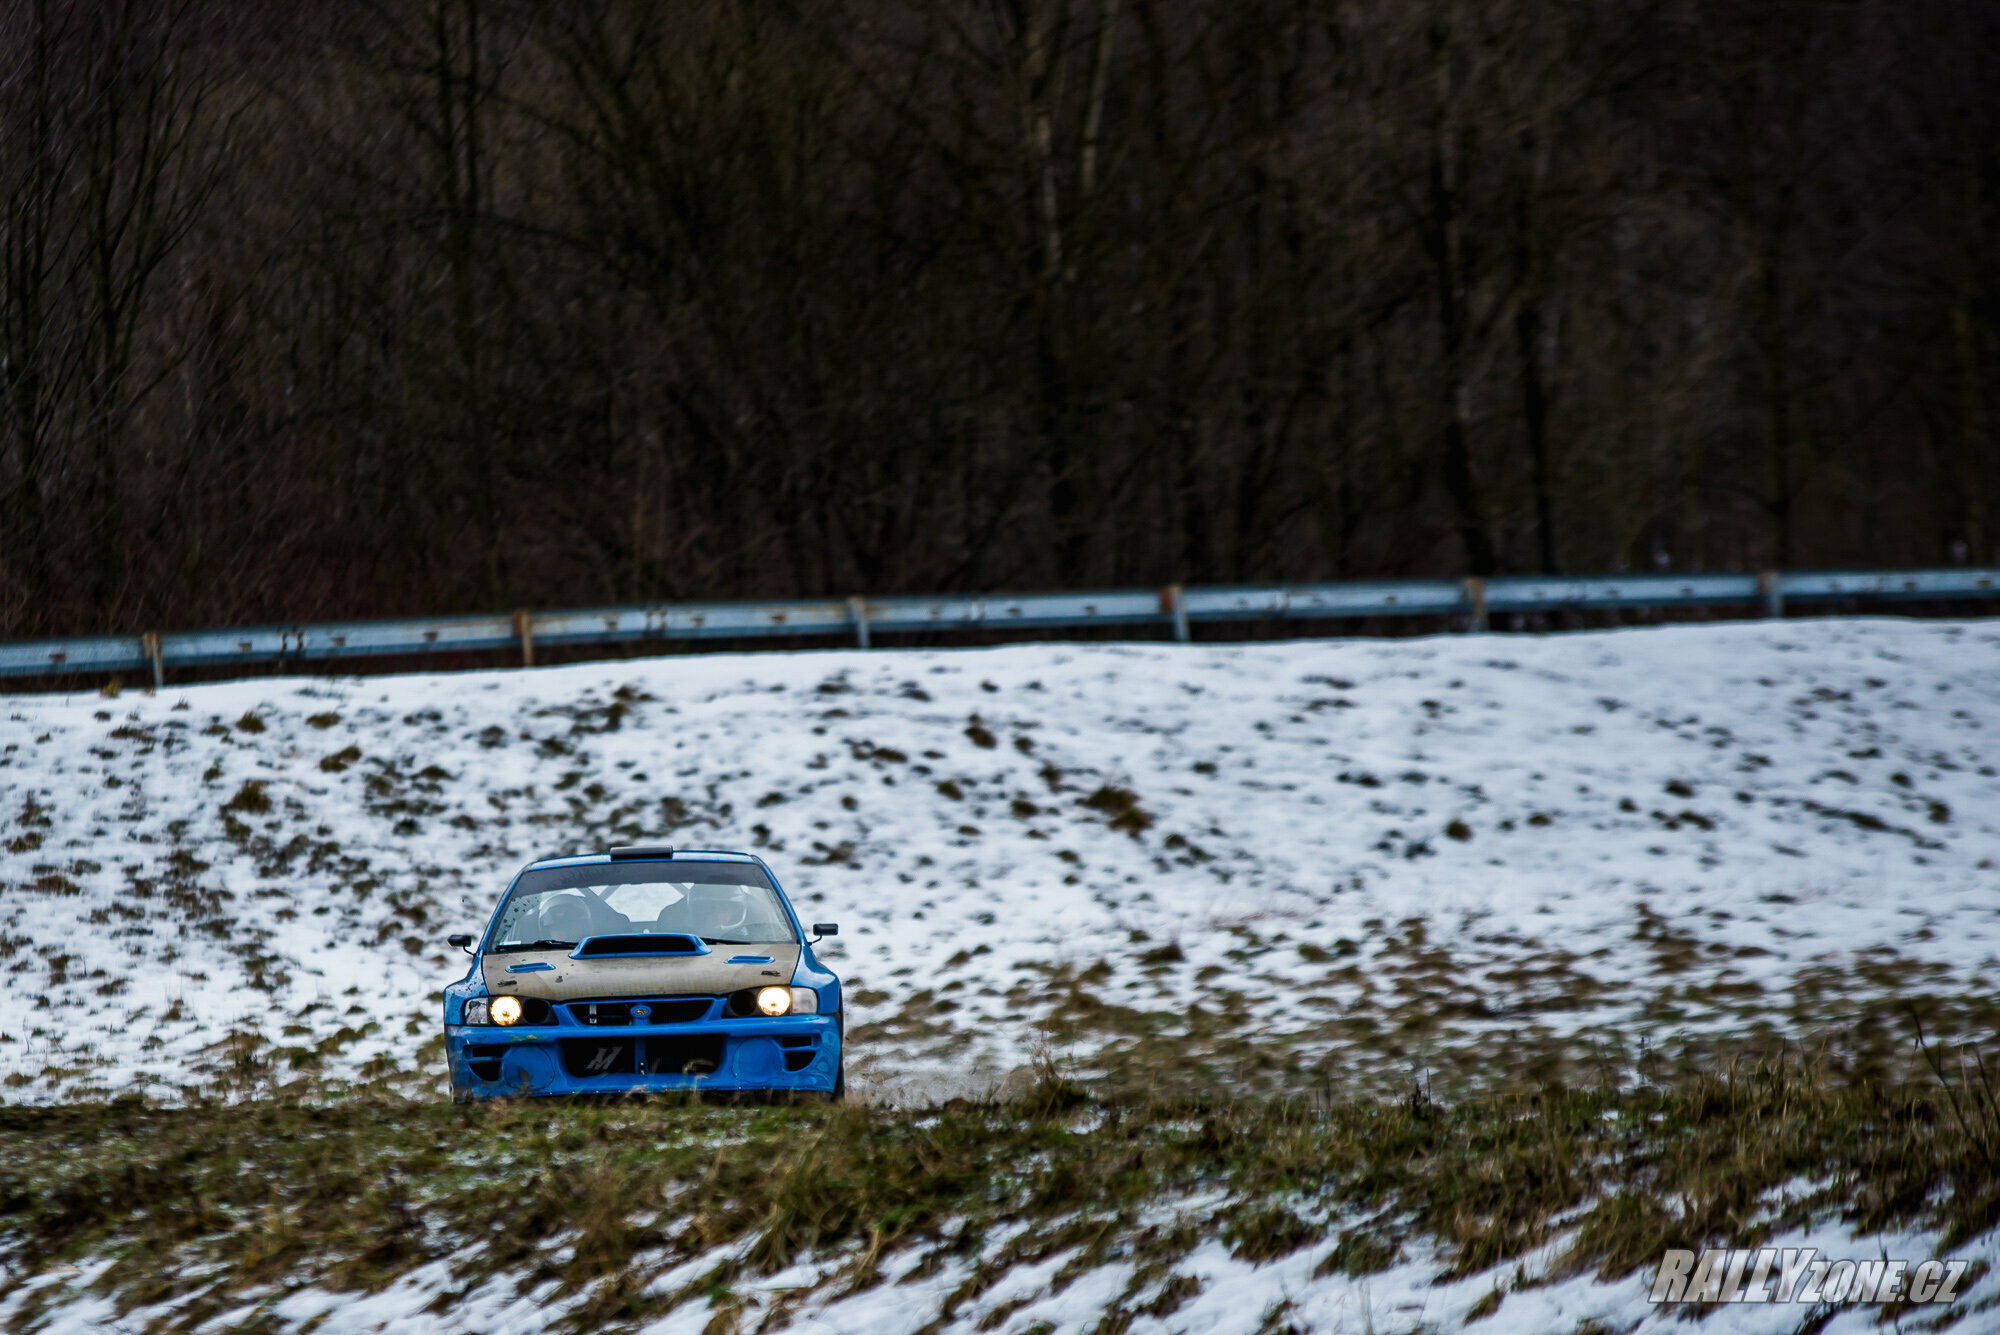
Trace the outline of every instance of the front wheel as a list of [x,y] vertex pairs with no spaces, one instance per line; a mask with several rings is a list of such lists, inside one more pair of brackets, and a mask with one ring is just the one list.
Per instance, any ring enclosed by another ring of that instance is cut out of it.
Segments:
[[832,1090],[824,1097],[828,1103],[839,1103],[844,1102],[846,1095],[846,1090],[843,1059],[837,1071],[835,1083]]

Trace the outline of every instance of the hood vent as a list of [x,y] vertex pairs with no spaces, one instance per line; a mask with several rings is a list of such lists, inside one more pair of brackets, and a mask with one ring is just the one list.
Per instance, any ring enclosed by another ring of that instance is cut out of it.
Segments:
[[586,938],[572,953],[572,958],[651,956],[686,956],[708,954],[708,949],[697,937],[676,933],[656,933],[652,934],[603,935]]

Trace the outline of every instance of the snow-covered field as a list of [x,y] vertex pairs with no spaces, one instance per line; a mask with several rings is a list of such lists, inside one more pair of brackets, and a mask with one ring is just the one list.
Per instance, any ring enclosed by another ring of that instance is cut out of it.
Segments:
[[[1121,1310],[1126,1335],[1424,1335],[1465,1329],[1484,1335],[1651,1335],[1697,1328],[1712,1335],[1868,1335],[1883,1328],[1878,1305],[1771,1301],[1711,1307],[1698,1328],[1684,1309],[1650,1303],[1651,1270],[1608,1283],[1587,1272],[1549,1280],[1541,1273],[1560,1253],[1561,1243],[1500,1272],[1441,1281],[1444,1258],[1429,1252],[1361,1280],[1318,1274],[1333,1243],[1253,1266],[1217,1240],[1202,1244],[1175,1268],[1173,1279],[1194,1294],[1164,1316],[1142,1312],[1162,1284],[1134,1286],[1136,1265],[1127,1261],[1064,1274],[1077,1258],[1072,1251],[1012,1269],[970,1302],[949,1302],[978,1266],[1004,1250],[1004,1239],[979,1253],[926,1271],[913,1251],[885,1269],[879,1282],[855,1292],[814,1290],[835,1267],[805,1262],[737,1290],[726,1306],[693,1295],[667,1317],[644,1326],[642,1335],[689,1335],[780,1328],[820,1335],[870,1335],[922,1331],[943,1335],[1079,1335],[1101,1329],[1107,1310]],[[561,1296],[556,1280],[523,1289],[510,1274],[464,1285],[448,1259],[423,1266],[377,1292],[359,1295],[308,1288],[280,1295],[261,1288],[241,1294],[242,1304],[201,1325],[202,1331],[296,1329],[319,1335],[536,1335],[577,1312],[589,1291]],[[0,1300],[0,1322],[10,1321],[31,1302],[41,1304],[39,1335],[182,1328],[174,1301],[120,1312],[112,1299],[88,1292],[110,1261],[33,1278]],[[1767,1243],[1775,1249],[1817,1247],[1828,1259],[1930,1258],[1936,1242],[1920,1234],[1859,1238],[1835,1225],[1817,1230],[1780,1230]],[[1975,1267],[1946,1309],[1907,1308],[1899,1329],[1929,1329],[1938,1316],[1992,1309],[2000,1299],[2000,1249],[1990,1237],[1951,1252]],[[647,1291],[666,1292],[701,1276],[723,1258],[711,1255],[663,1274]],[[1774,1267],[1763,1293],[1796,1292],[1805,1279],[1786,1289]]]
[[2000,626],[1879,620],[1720,625],[1564,635],[1210,646],[1045,644],[988,649],[676,657],[547,669],[383,678],[269,678],[140,695],[17,696],[0,703],[0,963],[15,997],[0,1042],[6,1098],[42,1101],[201,1081],[224,1068],[436,1079],[434,992],[463,968],[443,936],[480,927],[512,871],[527,858],[644,838],[763,852],[807,917],[842,922],[829,957],[848,979],[858,1085],[888,1099],[989,1088],[1039,1051],[1089,1073],[1191,1072],[1250,1088],[1427,1072],[1440,1092],[1558,1060],[1622,1059],[1696,1035],[1811,1037],[1905,1049],[1909,1006],[1945,1030],[1987,1027],[2000,950]]
[[[1946,1035],[1991,1035],[2000,969],[2000,625],[1876,620],[1725,625],[1564,635],[1242,645],[1026,645],[994,649],[699,656],[441,676],[264,679],[139,695],[15,696],[0,702],[0,960],[15,1002],[0,1025],[0,1092],[8,1102],[71,1100],[144,1088],[160,1099],[214,1082],[402,1080],[413,1093],[438,1090],[436,991],[463,968],[444,935],[479,929],[514,868],[531,857],[642,839],[762,851],[808,918],[843,924],[827,956],[848,978],[854,1087],[867,1098],[907,1102],[1005,1087],[1037,1055],[1084,1076],[1241,1089],[1346,1091],[1425,1078],[1440,1095],[1582,1065],[1631,1071],[1653,1053],[1801,1040],[1862,1063],[1906,1057],[1911,1013]],[[1187,1257],[1199,1296],[1131,1331],[1457,1329],[1504,1276],[1434,1284],[1439,1258],[1417,1255],[1365,1281],[1317,1276],[1325,1245],[1257,1266],[1214,1244]],[[441,1262],[361,1300],[306,1288],[238,1315],[316,1330],[537,1330],[569,1308],[501,1278],[441,1306],[452,1280]],[[1017,1270],[947,1322],[948,1329],[1086,1330],[1129,1279],[1112,1266],[1057,1283],[1058,1260]],[[1602,1282],[1587,1274],[1515,1292],[1475,1330],[1653,1329],[1675,1318],[1646,1304],[1642,1276]],[[842,1297],[823,1291],[787,1312],[797,1329],[860,1332],[922,1328],[958,1280],[950,1268]],[[114,1320],[87,1266],[14,1286],[0,1319],[50,1284],[70,1291],[41,1309],[50,1329],[97,1329]],[[1797,1308],[1722,1308],[1705,1330],[1792,1330]],[[813,1278],[805,1261],[747,1298],[741,1321]],[[1789,1238],[1873,1255],[1837,1223]],[[691,1302],[659,1328],[701,1330],[709,1304]],[[1876,1308],[1843,1310],[1826,1330],[1873,1328]],[[1892,1250],[1927,1256],[1933,1241],[1910,1236]]]

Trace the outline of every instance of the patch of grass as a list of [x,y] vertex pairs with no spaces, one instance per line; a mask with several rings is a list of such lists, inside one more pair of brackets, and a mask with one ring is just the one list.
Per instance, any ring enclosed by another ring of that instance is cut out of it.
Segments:
[[1108,815],[1110,828],[1127,832],[1135,837],[1154,824],[1154,818],[1139,806],[1137,795],[1130,790],[1114,785],[1102,785],[1081,801],[1081,805]]
[[271,811],[271,801],[261,781],[249,780],[242,784],[222,810],[230,812],[243,812],[260,815]]
[[1238,1258],[1261,1263],[1289,1255],[1318,1241],[1323,1231],[1319,1226],[1301,1218],[1290,1209],[1277,1205],[1246,1211],[1231,1220],[1224,1230],[1223,1239]]
[[[1367,1275],[1432,1244],[1458,1276],[1511,1266],[1552,1241],[1565,1244],[1558,1271],[1625,1275],[1675,1246],[1756,1245],[1772,1228],[1839,1215],[1864,1234],[1917,1225],[1958,1240],[1987,1232],[2000,1216],[2000,1101],[1942,1057],[1927,1080],[1846,1082],[1792,1059],[1738,1064],[1635,1088],[1550,1085],[1447,1106],[1427,1099],[1318,1097],[1263,1100],[1090,1092],[1045,1066],[1018,1098],[903,1111],[862,1106],[730,1108],[677,1101],[453,1105],[403,1100],[383,1085],[336,1095],[307,1076],[271,1095],[154,1110],[137,1101],[0,1109],[0,1228],[13,1274],[116,1255],[99,1285],[122,1305],[174,1301],[173,1326],[192,1326],[230,1309],[253,1286],[371,1289],[449,1255],[459,1284],[502,1272],[583,1300],[563,1318],[571,1330],[627,1329],[810,1256],[825,1262],[828,1293],[863,1284],[899,1252],[927,1273],[960,1255],[978,1262],[951,1304],[970,1302],[1020,1264],[1075,1250],[1074,1269],[1139,1256],[1150,1278],[1129,1290],[1130,1312],[1170,1311],[1194,1289],[1173,1268],[1201,1238],[1218,1236],[1251,1261],[1316,1248],[1321,1272]],[[239,1035],[217,1046],[216,1059],[268,1079],[317,1055]],[[653,1281],[690,1260],[703,1262],[674,1288]],[[1161,1208],[1188,1210],[1181,1226],[1158,1226]],[[1792,1199],[1775,1215],[1766,1203],[1788,1183]],[[1004,1232],[1010,1241],[990,1254],[980,1240]]]
[[1491,1316],[1498,1311],[1504,1299],[1504,1292],[1496,1286],[1471,1306],[1466,1315],[1467,1324],[1479,1321]]

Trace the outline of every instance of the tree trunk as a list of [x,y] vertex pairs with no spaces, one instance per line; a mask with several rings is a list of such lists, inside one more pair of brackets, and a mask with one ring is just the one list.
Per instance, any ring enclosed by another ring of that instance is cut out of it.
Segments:
[[1539,305],[1529,301],[1516,316],[1516,332],[1520,355],[1523,424],[1529,450],[1536,515],[1538,556],[1541,570],[1549,574],[1558,573],[1547,436],[1548,402],[1541,364],[1542,321]]

